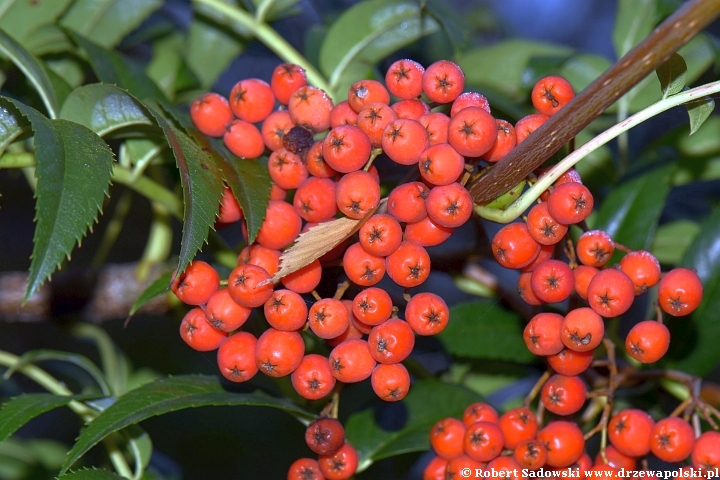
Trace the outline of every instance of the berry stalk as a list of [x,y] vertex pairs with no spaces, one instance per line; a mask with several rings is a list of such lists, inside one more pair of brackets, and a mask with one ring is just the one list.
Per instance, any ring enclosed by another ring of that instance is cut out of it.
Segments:
[[[581,147],[566,157],[538,180],[535,184],[517,200],[504,210],[486,207],[482,205],[475,205],[475,212],[482,217],[500,223],[508,223],[519,217],[534,201],[564,173],[593,151],[625,132],[651,118],[669,109],[715,93],[720,92],[720,82],[713,82],[675,95],[654,104],[619,123],[597,136]],[[511,151],[515,152],[525,144],[531,141],[529,136],[528,140]],[[469,190],[472,194],[472,185]],[[565,108],[559,111],[564,112]]]
[[664,62],[720,14],[720,0],[690,0],[662,23],[644,40],[618,61],[537,130],[537,134],[529,137],[486,174],[467,187],[476,204],[484,205],[506,192],[539,166],[642,79]]

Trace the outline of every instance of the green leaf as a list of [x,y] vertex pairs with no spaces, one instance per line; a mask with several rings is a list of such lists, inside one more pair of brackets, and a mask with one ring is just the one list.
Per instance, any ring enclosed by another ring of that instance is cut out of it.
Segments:
[[290,16],[301,11],[299,8],[292,8],[300,2],[300,0],[251,0],[253,5],[256,7],[256,11],[262,4],[266,11],[264,17],[264,21],[267,23]]
[[223,190],[223,184],[222,175],[215,162],[211,153],[205,151],[185,133],[170,123],[158,113],[152,110],[150,111],[163,131],[176,160],[180,175],[183,190],[184,210],[184,224],[177,273],[183,272],[207,239],[210,229],[214,224],[218,212]]
[[132,317],[137,311],[150,301],[161,295],[167,294],[171,281],[172,271],[168,271],[157,279],[142,292],[138,298],[133,304],[129,313],[128,318]]
[[674,53],[669,60],[665,62],[656,69],[656,73],[660,82],[661,88],[663,95],[663,99],[681,92],[685,86],[685,80],[687,76],[687,65],[684,59],[678,53]]
[[480,396],[460,386],[429,379],[414,382],[403,402],[407,409],[407,422],[400,430],[392,431],[383,430],[375,421],[373,407],[349,416],[345,426],[346,438],[357,450],[359,458],[358,472],[364,470],[375,461],[404,453],[424,451],[429,448],[429,431],[433,424],[445,417],[461,417],[464,410],[471,403],[483,400]]
[[125,478],[109,470],[92,468],[87,468],[79,470],[70,471],[58,477],[58,480],[126,480]]
[[704,285],[703,299],[699,307],[689,317],[671,318],[667,323],[671,333],[671,345],[667,356],[669,366],[693,375],[704,376],[711,372],[720,360],[720,350],[717,345],[717,340],[720,336],[720,250],[717,245],[720,237],[720,209],[716,208],[702,224],[700,232],[685,253],[681,265],[695,270]]
[[60,0],[36,2],[12,0],[5,0],[0,7],[0,28],[19,42],[25,45],[28,36],[35,30],[42,26],[54,23],[57,18],[64,12],[72,0]]
[[240,159],[229,153],[222,152],[226,148],[218,142],[211,142],[219,153],[217,161],[225,181],[238,201],[243,211],[248,230],[248,242],[253,243],[265,217],[272,183],[268,171],[266,163],[260,160],[250,160]]
[[10,398],[0,409],[0,444],[20,428],[31,420],[40,415],[56,408],[64,406],[74,400],[93,398],[90,396],[63,396],[46,393],[35,393],[31,394],[23,394]]
[[465,74],[466,84],[476,88],[491,88],[512,98],[517,101],[524,101],[527,92],[523,89],[522,75],[531,58],[545,56],[549,57],[568,56],[573,52],[570,48],[549,44],[515,39],[496,43],[490,46],[467,50],[459,59],[458,63]]
[[700,227],[698,223],[690,220],[679,220],[661,225],[657,229],[650,251],[662,264],[679,264],[688,248],[700,231]]
[[9,58],[24,74],[34,87],[40,96],[51,118],[57,117],[59,109],[59,103],[52,83],[42,63],[15,40],[0,29],[0,52]]
[[688,103],[685,105],[689,116],[690,124],[690,131],[689,136],[696,132],[714,110],[715,104],[714,100],[709,97],[703,97]]
[[609,60],[603,56],[587,54],[575,54],[565,61],[559,71],[559,74],[569,82],[570,82],[576,92],[580,92],[601,75],[606,70],[611,66]]
[[114,47],[127,35],[135,29],[156,10],[164,3],[160,0],[76,0],[61,20],[61,24],[65,27],[73,30],[85,37],[92,38],[95,43],[106,48]]
[[598,212],[593,228],[604,230],[617,242],[636,250],[648,250],[652,244],[661,214],[665,205],[665,201],[670,190],[670,183],[676,165],[672,163],[652,170],[644,174],[633,178],[616,186],[602,203]]
[[677,145],[683,155],[694,156],[702,156],[716,154],[720,151],[720,137],[717,133],[720,129],[720,117],[716,116],[707,119],[705,123],[706,128],[700,130],[691,137],[687,136],[680,139]]
[[64,103],[60,112],[60,117],[85,126],[100,136],[104,136],[123,128],[140,125],[156,125],[155,121],[144,106],[140,102],[125,91],[112,85],[102,84],[90,84],[75,89]]
[[657,20],[657,4],[656,0],[619,0],[618,5],[612,38],[618,58],[621,57],[639,43],[651,32],[655,25]]
[[4,152],[7,147],[25,132],[26,132],[29,126],[29,123],[26,118],[19,113],[11,104],[0,106],[0,155]]
[[[687,75],[684,82],[689,85],[699,79],[713,63],[715,58],[711,43],[707,36],[700,34],[695,37],[677,52],[683,57],[687,65]],[[642,81],[626,94],[631,99],[629,107],[630,114],[636,112],[658,101],[658,94],[659,82],[656,76],[651,75],[646,77]]]
[[218,24],[202,16],[196,16],[192,21],[189,27],[187,53],[186,59],[190,68],[195,73],[204,89],[209,90],[220,75],[230,64],[232,60],[241,54],[245,47],[245,43],[242,38]]
[[167,377],[134,389],[121,397],[104,411],[83,430],[76,443],[70,451],[61,471],[63,473],[91,448],[111,433],[136,424],[148,418],[179,410],[204,406],[260,406],[280,409],[300,419],[310,420],[316,417],[285,399],[278,399],[261,394],[238,394],[225,391],[216,377],[196,375],[184,375],[173,377]]
[[183,50],[184,36],[179,32],[173,32],[173,33],[162,37],[153,42],[153,57],[146,69],[148,75],[163,91],[168,98],[174,97],[175,93],[176,80],[182,68],[183,60],[181,54]]
[[146,74],[143,67],[133,62],[119,53],[108,50],[81,35],[71,32],[71,36],[75,42],[85,50],[92,68],[100,81],[109,84],[114,84],[126,90],[143,101],[150,98],[165,100],[165,96],[163,92]]
[[523,327],[520,319],[515,313],[505,309],[496,301],[486,300],[465,303],[454,306],[450,311],[450,319],[447,327],[437,337],[444,346],[446,350],[454,355],[473,358],[498,359],[513,361],[521,363],[529,363],[535,358],[528,350],[522,339],[522,333]]
[[238,158],[228,150],[220,139],[210,138],[200,133],[194,126],[188,114],[175,107],[163,104],[163,109],[169,113],[201,147],[203,151],[211,155],[216,165],[222,172],[223,178],[230,188],[241,206],[247,223],[249,242],[253,242],[265,217],[272,182],[264,159],[247,160]]
[[392,53],[422,37],[438,30],[439,26],[436,20],[422,13],[418,2],[406,0],[366,0],[345,11],[331,26],[320,50],[320,69],[329,77],[333,92],[327,92],[338,97],[346,92],[352,83],[345,74],[346,70],[358,71],[358,67],[368,69],[378,62]]
[[26,352],[20,357],[16,363],[9,367],[3,376],[4,380],[8,378],[16,371],[27,365],[50,360],[55,360],[70,363],[77,366],[83,370],[95,381],[103,395],[110,396],[112,393],[109,388],[104,375],[92,361],[83,355],[61,351],[53,350],[39,349]]
[[46,24],[32,31],[22,43],[28,50],[37,56],[67,52],[74,48],[66,33],[58,26],[54,24]]
[[37,185],[36,192],[36,226],[33,240],[34,244],[25,301],[44,283],[59,266],[96,220],[109,187],[114,154],[103,140],[84,126],[62,119],[50,120],[34,109],[12,99],[3,99],[10,102],[30,121],[34,134]]

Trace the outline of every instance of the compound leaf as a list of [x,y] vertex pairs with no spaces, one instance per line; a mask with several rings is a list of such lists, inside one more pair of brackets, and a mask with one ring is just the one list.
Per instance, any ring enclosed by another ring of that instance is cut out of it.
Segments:
[[166,377],[132,390],[120,397],[85,428],[68,454],[61,471],[63,473],[91,448],[111,433],[136,424],[148,418],[184,409],[205,406],[256,406],[276,408],[284,411],[302,420],[311,420],[316,416],[286,400],[278,399],[261,394],[240,394],[224,391],[216,376],[184,375],[173,377]]
[[656,69],[656,73],[660,82],[661,88],[663,95],[663,99],[676,94],[682,91],[685,85],[685,81],[687,76],[687,64],[681,55],[674,53],[669,60],[665,62]]
[[357,450],[359,458],[358,472],[364,470],[377,460],[405,453],[423,451],[429,448],[429,431],[433,424],[445,417],[461,417],[464,410],[469,404],[481,400],[480,396],[458,385],[450,384],[431,379],[414,382],[407,396],[402,402],[407,412],[407,420],[399,430],[389,431],[384,429],[376,422],[374,409],[367,409],[350,416],[346,422],[345,429],[348,440]]
[[88,396],[64,396],[45,393],[34,393],[30,394],[23,394],[10,398],[0,409],[0,444],[11,435],[24,425],[41,414],[66,405],[74,400],[92,398]]
[[10,102],[30,121],[34,134],[37,185],[36,192],[36,224],[31,265],[24,301],[28,299],[60,265],[97,219],[110,184],[113,159],[113,153],[104,141],[93,132],[82,125],[62,119],[50,120],[34,109],[14,100],[4,99]]
[[667,196],[670,190],[670,184],[675,167],[675,163],[657,168],[638,176],[615,187],[603,202],[598,212],[594,227],[605,231],[616,241],[633,249],[647,250],[651,247],[661,214],[663,210]]
[[693,375],[704,376],[711,372],[720,360],[720,351],[717,347],[717,340],[720,336],[720,250],[717,245],[720,237],[720,209],[716,209],[702,224],[700,232],[686,251],[681,265],[695,270],[703,284],[703,299],[700,305],[690,316],[677,318],[669,317],[667,323],[671,333],[671,345],[667,356],[669,366]]
[[126,90],[143,101],[149,98],[165,100],[165,96],[162,91],[146,74],[144,68],[117,52],[106,49],[94,42],[74,32],[69,32],[75,42],[84,49],[87,54],[90,65],[100,81],[107,84],[113,84]]
[[34,87],[40,96],[50,117],[57,117],[59,109],[59,102],[51,80],[41,61],[31,54],[20,44],[14,39],[0,29],[0,52],[9,58],[23,73]]
[[335,96],[340,93],[345,93],[354,81],[346,75],[346,71],[356,72],[369,69],[376,63],[390,54],[424,36],[439,30],[439,25],[436,20],[423,12],[417,2],[404,0],[366,0],[345,11],[330,28],[320,50],[320,67],[327,76],[334,91],[328,93]]
[[17,1],[13,0],[5,0],[0,8],[0,28],[25,46],[28,35],[40,27],[54,23],[57,18],[64,12],[72,0],[59,0],[40,2]]
[[62,25],[77,32],[85,37],[93,38],[94,42],[103,47],[109,48],[118,44],[123,38],[134,30],[148,17],[164,3],[160,0],[76,0],[61,21]]
[[215,221],[223,191],[223,184],[222,175],[211,153],[204,150],[185,133],[173,125],[157,112],[150,110],[152,114],[164,133],[175,158],[179,170],[183,190],[184,212],[183,232],[177,272],[183,272],[207,239],[209,234],[209,230]]
[[140,125],[155,125],[155,121],[144,106],[137,100],[125,91],[112,85],[98,84],[84,85],[73,90],[66,100],[60,112],[60,117],[86,126],[100,136],[104,136],[123,128]]
[[512,312],[502,307],[497,301],[483,300],[460,304],[451,308],[448,326],[437,336],[448,352],[462,357],[508,360],[523,363],[530,363],[534,357],[528,350],[522,339],[522,329],[519,317]]

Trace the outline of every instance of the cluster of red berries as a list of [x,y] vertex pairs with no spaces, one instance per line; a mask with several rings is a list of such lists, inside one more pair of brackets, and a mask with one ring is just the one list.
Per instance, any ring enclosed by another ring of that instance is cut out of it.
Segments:
[[312,480],[335,479],[347,479],[355,473],[358,463],[358,454],[354,447],[345,441],[345,434],[343,426],[338,420],[328,417],[321,417],[310,423],[306,430],[305,439],[308,446],[314,453],[318,454],[318,459],[308,458],[300,458],[291,465],[288,472],[287,480]]
[[[197,260],[174,280],[173,289],[183,301],[199,307],[190,311],[181,325],[181,335],[192,347],[203,350],[218,348],[219,370],[231,381],[247,381],[259,370],[271,376],[292,375],[293,387],[306,399],[320,399],[329,394],[336,382],[357,382],[369,378],[380,399],[399,401],[407,394],[411,378],[401,362],[411,354],[416,335],[435,335],[446,327],[450,311],[441,297],[428,291],[408,297],[402,320],[388,293],[375,285],[386,275],[405,290],[421,285],[430,274],[430,258],[425,247],[441,244],[472,215],[473,203],[463,183],[467,179],[466,158],[499,159],[517,143],[514,127],[491,116],[486,98],[476,92],[464,92],[464,74],[455,63],[440,60],[426,68],[411,60],[399,60],[388,69],[385,83],[364,79],[350,86],[347,100],[334,105],[324,91],[308,85],[303,69],[290,63],[276,67],[269,84],[259,79],[242,80],[233,87],[229,100],[213,92],[203,95],[190,105],[193,122],[204,135],[222,137],[228,149],[239,157],[254,158],[270,150],[268,166],[273,188],[267,211],[254,243],[242,251],[224,289],[210,266]],[[355,243],[345,244],[280,279],[283,288],[276,289],[270,281],[277,272],[282,251],[295,242],[302,231],[318,224],[335,220],[339,215],[362,221]],[[317,297],[310,306],[303,294],[313,293],[322,278],[322,260],[340,256],[347,279],[362,290],[351,299]],[[372,161],[382,152],[398,165],[417,166],[418,179],[393,188],[382,206],[379,178]],[[262,307],[270,328],[258,338],[239,330],[253,308]],[[305,353],[301,330],[308,329],[333,348],[328,357]],[[231,192],[226,189],[218,221],[226,223],[242,220],[242,212]],[[448,105],[448,113],[430,111],[432,106]],[[199,287],[207,294],[198,299],[196,293]],[[400,99],[391,104],[391,95]]]
[[[462,471],[469,468],[477,478],[476,471],[494,471],[494,476],[515,479],[532,477],[521,473],[542,468],[549,470],[571,468],[575,478],[592,478],[591,470],[604,472],[602,478],[617,478],[614,474],[621,469],[633,472],[638,466],[638,459],[651,453],[662,460],[673,464],[690,458],[692,464],[682,468],[695,468],[711,472],[720,467],[720,433],[712,431],[706,432],[696,439],[693,429],[688,422],[678,417],[671,417],[655,422],[648,413],[635,409],[627,409],[619,412],[609,420],[608,437],[610,443],[605,450],[605,460],[599,452],[593,461],[585,450],[585,441],[582,431],[574,421],[555,420],[540,429],[535,414],[526,407],[514,408],[499,416],[493,407],[484,403],[474,403],[467,407],[461,420],[454,418],[444,418],[433,426],[430,433],[430,441],[435,454],[424,470],[423,480],[442,480],[463,478]],[[648,472],[644,477],[656,478]]]

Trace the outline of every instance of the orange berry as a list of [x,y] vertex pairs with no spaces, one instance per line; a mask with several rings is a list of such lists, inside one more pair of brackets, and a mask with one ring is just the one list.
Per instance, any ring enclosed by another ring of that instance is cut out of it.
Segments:
[[191,119],[196,128],[203,134],[213,137],[222,137],[225,133],[229,125],[234,118],[232,111],[226,98],[216,93],[211,92],[202,95],[191,103],[190,110]]
[[230,93],[229,100],[230,106],[235,116],[244,121],[251,123],[257,123],[265,120],[272,111],[275,104],[275,98],[268,83],[260,79],[254,78],[240,80],[235,84]]

